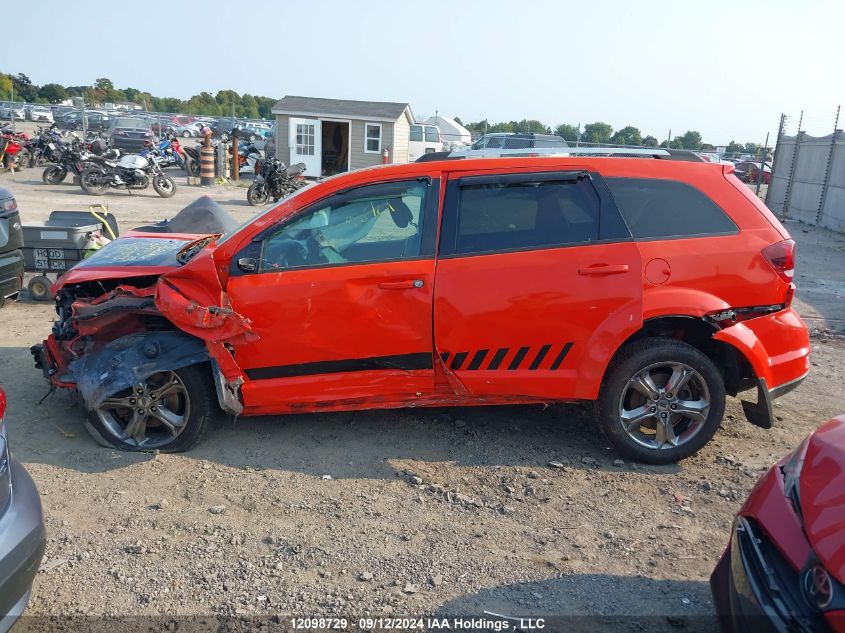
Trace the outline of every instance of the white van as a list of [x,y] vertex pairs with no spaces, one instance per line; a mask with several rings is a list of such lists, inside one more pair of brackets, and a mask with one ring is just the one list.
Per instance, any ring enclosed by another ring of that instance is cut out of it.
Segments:
[[438,127],[431,125],[418,123],[410,126],[409,151],[409,162],[414,162],[421,156],[428,153],[439,152],[444,150],[443,144]]

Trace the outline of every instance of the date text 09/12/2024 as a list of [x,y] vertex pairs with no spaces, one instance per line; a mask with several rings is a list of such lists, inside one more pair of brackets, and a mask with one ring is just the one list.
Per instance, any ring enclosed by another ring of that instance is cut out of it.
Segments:
[[452,630],[475,631],[541,630],[545,628],[544,618],[478,617],[463,617],[389,618],[367,617],[354,620],[335,617],[301,617],[289,619],[292,628],[296,630],[339,631],[353,629],[366,631],[407,630]]

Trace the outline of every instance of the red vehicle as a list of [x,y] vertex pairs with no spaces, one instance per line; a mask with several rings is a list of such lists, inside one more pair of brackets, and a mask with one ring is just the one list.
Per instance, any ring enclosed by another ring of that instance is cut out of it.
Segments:
[[600,428],[615,447],[632,458],[653,463],[669,463],[697,452],[714,435],[723,417],[726,395],[756,388],[756,403],[742,402],[748,420],[767,429],[773,424],[772,400],[799,384],[809,370],[808,329],[792,308],[795,243],[770,211],[723,165],[648,158],[547,157],[449,160],[378,167],[340,175],[303,189],[241,227],[198,239],[196,235],[125,234],[64,274],[54,287],[59,315],[50,337],[32,353],[54,385],[79,390],[89,410],[89,428],[104,444],[130,450],[182,450],[192,443],[218,407],[236,416],[381,408],[596,401]]
[[[741,181],[752,183],[756,183],[760,177],[760,162],[746,161],[742,161],[735,164],[735,174]],[[762,178],[762,184],[770,184],[771,176],[771,166],[765,162],[762,166],[763,173]]]
[[711,577],[711,587],[722,630],[728,633],[747,631],[845,632],[845,416],[840,416],[822,425],[795,450],[771,468],[756,485],[736,517],[730,542]]

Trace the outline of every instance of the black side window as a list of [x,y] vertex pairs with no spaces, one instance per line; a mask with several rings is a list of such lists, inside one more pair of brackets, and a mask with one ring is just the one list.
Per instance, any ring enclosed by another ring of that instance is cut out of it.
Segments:
[[524,137],[505,137],[504,148],[507,149],[524,149],[532,147],[531,139]]
[[588,177],[580,177],[567,180],[547,180],[470,184],[461,186],[457,214],[457,233],[454,252],[458,254],[479,253],[555,246],[596,241],[599,236],[600,200]]
[[634,238],[640,239],[729,234],[736,233],[738,229],[734,222],[703,192],[685,183],[670,180],[627,178],[611,178],[605,180]]

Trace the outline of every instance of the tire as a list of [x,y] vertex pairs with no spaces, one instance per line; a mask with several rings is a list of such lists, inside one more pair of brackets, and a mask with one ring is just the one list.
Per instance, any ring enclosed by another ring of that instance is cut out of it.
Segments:
[[191,137],[191,133],[189,131],[185,130],[184,132],[183,130],[182,137],[185,138],[189,138]]
[[154,174],[152,181],[153,187],[158,194],[159,195],[164,198],[169,198],[175,195],[176,188],[175,183],[171,177],[163,174]]
[[[726,393],[722,376],[712,361],[695,347],[674,339],[656,337],[629,343],[618,352],[606,374],[597,405],[598,423],[607,440],[621,453],[637,461],[652,464],[666,464],[673,463],[697,453],[713,436],[720,426],[724,414]],[[674,379],[681,379],[681,390],[674,394],[667,388]],[[630,420],[626,429],[623,421],[626,417]]]
[[81,173],[79,177],[80,185],[83,190],[90,195],[103,195],[109,187],[105,172],[101,169],[97,167],[87,167]]
[[67,175],[67,171],[59,165],[51,165],[46,168],[42,174],[42,181],[46,184],[50,184],[52,185],[59,184],[64,181]]
[[255,141],[257,137],[253,134],[254,135],[250,135],[249,138],[250,141],[253,142]]
[[258,183],[252,183],[247,191],[247,200],[251,206],[260,206],[266,204],[269,198],[269,194],[266,187],[262,184]]
[[26,168],[30,167],[31,157],[31,153],[25,150],[18,153],[17,159],[16,170],[22,170]]
[[200,177],[200,166],[198,162],[194,160],[188,155],[186,158],[186,171],[188,175],[196,177]]
[[[131,452],[148,452],[156,450],[169,453],[183,452],[196,443],[218,414],[219,410],[209,365],[203,363],[171,371],[165,371],[154,374],[141,383],[108,398],[99,409],[90,412],[83,403],[85,425],[92,438],[103,446]],[[158,416],[166,409],[169,420],[182,422],[171,432]],[[152,394],[166,384],[174,385],[166,398],[152,399]],[[141,414],[136,407],[141,398],[145,398],[148,408]],[[127,427],[133,422],[139,422],[130,432],[136,432],[127,435]],[[134,392],[139,388],[144,390],[140,397]],[[140,435],[135,434],[142,427]],[[163,405],[152,404],[167,402]],[[134,405],[130,406],[130,397]]]
[[48,278],[44,276],[36,276],[29,281],[27,288],[29,294],[31,298],[37,301],[48,301],[52,300],[51,288],[52,284]]

